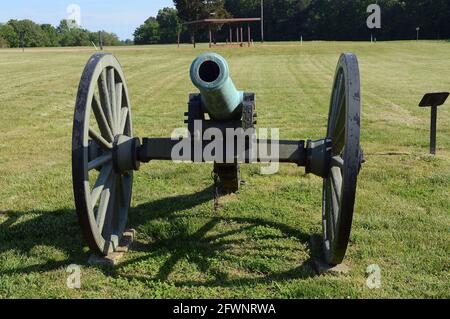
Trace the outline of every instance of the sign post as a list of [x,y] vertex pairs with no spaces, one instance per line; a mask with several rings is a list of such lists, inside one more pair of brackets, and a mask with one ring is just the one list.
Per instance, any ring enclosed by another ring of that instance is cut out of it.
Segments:
[[425,95],[419,105],[421,107],[431,107],[431,114],[430,137],[430,154],[435,155],[436,153],[436,145],[437,123],[437,110],[438,106],[443,105],[447,99],[450,93],[446,92],[442,92],[440,93],[429,93]]

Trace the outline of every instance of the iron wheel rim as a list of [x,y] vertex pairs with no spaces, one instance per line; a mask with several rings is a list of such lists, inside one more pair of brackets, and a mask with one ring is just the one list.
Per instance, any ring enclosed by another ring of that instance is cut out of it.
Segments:
[[[75,203],[79,222],[85,239],[91,251],[101,255],[105,255],[116,250],[126,226],[132,191],[133,172],[118,173],[114,169],[112,163],[112,148],[117,135],[122,134],[132,138],[131,106],[124,74],[117,59],[112,54],[95,54],[89,60],[82,74],[76,100],[72,139],[72,172]],[[97,126],[91,124],[93,121]]]
[[323,232],[323,248],[326,262],[332,265],[341,263],[347,250],[352,224],[356,193],[357,181],[360,165],[360,113],[361,109],[359,68],[356,56],[349,53],[341,55],[336,71],[330,105],[329,118],[327,128],[327,137],[332,139],[331,156],[331,163],[327,178],[323,182],[322,218]]

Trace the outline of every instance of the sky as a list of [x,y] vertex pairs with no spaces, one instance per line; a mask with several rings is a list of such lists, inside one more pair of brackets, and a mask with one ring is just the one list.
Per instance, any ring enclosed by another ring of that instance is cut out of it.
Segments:
[[116,33],[123,40],[133,38],[133,33],[138,26],[142,24],[148,17],[157,15],[158,10],[164,7],[173,7],[173,0],[167,0],[67,0],[0,0],[0,23],[4,23],[11,19],[29,19],[41,24],[48,23],[57,26],[62,19],[71,18],[81,22],[81,26],[91,31],[103,30]]

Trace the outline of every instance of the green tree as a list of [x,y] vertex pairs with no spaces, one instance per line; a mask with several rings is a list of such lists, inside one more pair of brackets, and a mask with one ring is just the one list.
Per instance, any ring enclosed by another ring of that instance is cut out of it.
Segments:
[[67,19],[63,19],[65,20],[61,20],[60,23],[57,28],[57,32],[60,34],[62,34],[70,32],[70,29],[69,24]]
[[[265,30],[265,36],[267,40],[298,40],[302,33],[302,27],[306,19],[306,15],[311,5],[316,0],[263,0],[264,5],[265,17],[264,22]],[[235,17],[260,17],[261,13],[261,0],[225,0],[225,8]],[[254,34],[259,40],[260,28],[260,23],[253,25]]]
[[[102,41],[104,46],[117,46],[122,44],[120,40],[117,35],[113,33],[109,33],[105,31],[102,31]],[[98,32],[93,32],[91,41],[95,43],[98,42]]]
[[[98,33],[89,31],[79,27],[69,27],[76,25],[67,20],[62,20],[56,28],[49,24],[45,24],[39,25],[30,20],[11,20],[6,24],[0,24],[0,47],[19,47],[23,38],[25,47],[71,46],[91,46],[91,41],[95,43],[98,41]],[[103,45],[112,46],[121,45],[122,43],[116,34],[103,31]]]
[[[186,22],[200,20],[210,18],[226,18],[231,17],[230,13],[225,9],[225,0],[174,0],[174,3],[178,12],[178,15],[181,21]],[[190,33],[192,35],[200,31],[206,31],[205,30],[205,26],[195,24],[193,25],[188,25],[187,29]],[[222,25],[216,25],[212,28],[217,32],[222,28]],[[204,36],[203,34],[202,40],[206,39],[206,34],[207,33],[203,32]]]
[[[341,40],[368,40],[371,34],[382,40],[413,39],[416,35],[416,26],[420,27],[421,38],[439,39],[450,38],[450,1],[445,0],[309,0],[264,0],[265,18],[265,32],[267,40],[298,40],[301,34],[308,39]],[[234,17],[260,17],[260,0],[225,0],[225,7]],[[375,30],[367,29],[366,20],[369,15],[366,11],[368,4],[376,3],[381,6],[382,22],[382,28]],[[255,25],[255,32],[259,32],[259,26]]]
[[1,37],[0,43],[1,41],[0,46],[3,47],[18,47],[19,45],[19,37],[12,26],[8,24],[0,24],[0,39]]
[[9,45],[7,41],[0,35],[0,48],[7,48]]
[[160,40],[159,27],[158,21],[154,17],[150,17],[145,21],[143,25],[136,29],[134,33],[134,43],[138,45],[147,44],[154,44],[159,43]]
[[201,19],[203,16],[202,8],[203,6],[203,1],[201,0],[174,0],[174,3],[178,13],[179,18],[184,22],[192,21]]
[[60,45],[59,40],[59,36],[56,28],[50,24],[43,24],[42,23],[41,28],[46,35],[46,38],[47,42],[45,46],[47,46],[56,47]]
[[7,22],[14,30],[18,37],[19,41],[12,46],[16,47],[20,45],[20,40],[23,36],[24,46],[27,47],[42,47],[46,45],[49,41],[46,34],[39,25],[30,20],[11,20]]
[[61,46],[91,46],[90,34],[89,31],[83,29],[79,29],[75,28],[76,29],[72,29],[68,32],[66,32],[61,35],[60,42]]
[[64,47],[73,46],[91,46],[90,32],[84,29],[80,28],[71,28],[70,25],[75,25],[66,20],[61,20],[60,23],[56,29],[59,37],[59,41],[60,45]]
[[225,0],[173,0],[178,13],[179,19],[185,22],[198,20],[210,18],[212,17],[217,18],[224,18],[229,16],[229,14],[225,7]]
[[159,42],[164,44],[169,43],[175,43],[177,40],[177,34],[181,27],[178,16],[177,9],[167,7],[160,10],[159,11],[156,19],[159,25],[159,32],[160,38]]

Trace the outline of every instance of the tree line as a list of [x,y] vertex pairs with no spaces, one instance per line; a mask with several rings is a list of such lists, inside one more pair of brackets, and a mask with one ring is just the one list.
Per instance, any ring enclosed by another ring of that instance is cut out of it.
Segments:
[[[380,40],[391,40],[412,39],[416,38],[416,29],[420,28],[420,39],[450,39],[450,1],[446,0],[263,0],[265,41],[289,41],[302,39],[309,40],[367,40],[372,36]],[[261,17],[261,0],[173,0],[175,8],[162,8],[155,17],[150,17],[134,31],[134,44],[157,44],[176,43],[179,31],[183,42],[190,42],[194,33],[198,41],[206,41],[208,37],[205,26],[194,25],[183,26],[182,22],[211,18]],[[78,46],[88,46],[99,43],[97,32],[91,32],[76,25],[74,21],[62,20],[57,27],[47,24],[37,24],[30,20],[11,20],[4,24],[0,24],[0,47],[21,47]],[[367,7],[375,1],[381,8],[381,29],[368,29],[366,22],[368,16]],[[103,44],[108,46],[126,44],[132,44],[132,40],[120,41],[116,34],[103,31]],[[215,40],[225,42],[230,32],[220,24],[214,27]],[[253,41],[259,41],[261,32],[260,23],[253,23]]]
[[[264,28],[265,40],[272,41],[293,41],[302,38],[308,40],[368,40],[372,36],[380,40],[403,40],[416,38],[416,29],[420,27],[420,39],[450,39],[450,1],[446,0],[263,0],[264,16]],[[182,41],[189,41],[194,33],[199,41],[206,41],[208,36],[205,26],[194,25],[182,28],[180,23],[208,18],[255,17],[261,17],[261,0],[174,0],[175,9],[167,8],[160,10],[157,17],[151,17],[135,31],[135,44],[162,43],[175,43],[177,39],[177,33],[181,29]],[[368,6],[375,3],[381,7],[381,29],[368,29],[366,22],[370,14],[367,10]],[[228,34],[228,29],[218,24],[214,29],[217,41],[226,41]],[[260,25],[256,22],[253,26],[253,36],[255,41],[259,41],[261,32]]]
[[[62,20],[56,28],[50,24],[38,24],[30,20],[10,20],[4,24],[0,24],[0,47],[9,47],[13,48],[22,47],[54,47],[65,46],[90,46],[93,44],[99,45],[99,37],[98,32],[91,32],[78,26],[75,21],[69,20]],[[116,34],[102,31],[102,41],[103,45],[110,46],[123,44]]]

